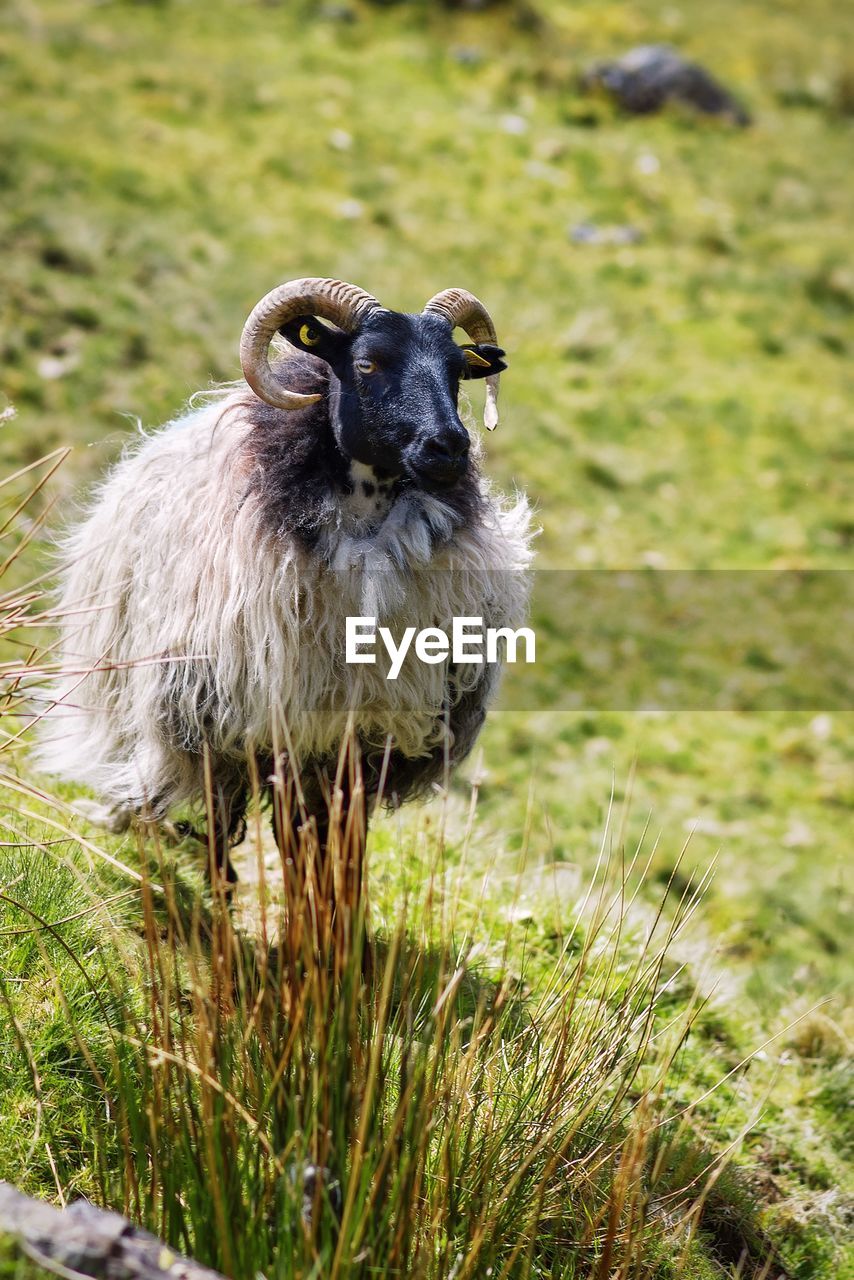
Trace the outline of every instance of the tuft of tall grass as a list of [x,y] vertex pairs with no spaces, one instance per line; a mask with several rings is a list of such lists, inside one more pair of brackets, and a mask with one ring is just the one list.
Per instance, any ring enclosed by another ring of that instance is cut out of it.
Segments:
[[[29,555],[40,536],[54,504],[55,496],[45,499],[46,487],[71,450],[59,448],[0,479],[0,727],[0,754],[14,747],[21,736],[20,716],[30,700],[27,690],[33,670],[45,659],[46,634],[40,625],[49,620],[49,610],[45,610],[44,589],[45,575],[29,576]],[[13,417],[15,412],[10,408],[0,413],[0,423]]]
[[255,831],[259,888],[252,929],[241,929],[216,876],[211,896],[188,902],[165,855],[139,888],[139,941],[124,967],[117,968],[112,948],[87,967],[101,1012],[102,1042],[89,1053],[104,1106],[94,1138],[101,1198],[206,1264],[242,1279],[350,1275],[610,1277],[659,1273],[663,1257],[687,1249],[713,1160],[680,1178],[675,1152],[685,1133],[667,1105],[671,1071],[699,1005],[689,1005],[673,1019],[658,1009],[674,971],[667,952],[695,907],[700,886],[687,889],[673,911],[655,916],[641,933],[629,929],[638,876],[632,867],[609,872],[606,858],[549,973],[530,991],[524,970],[512,978],[478,967],[475,944],[455,945],[439,847],[419,908],[403,906],[387,937],[368,937],[365,876],[356,873],[359,834],[334,822],[325,860],[311,830],[301,830],[273,870]]

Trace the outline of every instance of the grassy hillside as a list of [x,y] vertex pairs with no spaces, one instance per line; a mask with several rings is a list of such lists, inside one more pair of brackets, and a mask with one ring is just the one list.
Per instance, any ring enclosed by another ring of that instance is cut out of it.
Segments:
[[[465,13],[438,4],[9,1],[0,12],[0,277],[0,388],[18,416],[0,425],[0,458],[8,471],[66,443],[75,447],[52,487],[65,497],[99,475],[132,433],[176,415],[192,391],[237,374],[236,342],[248,308],[276,281],[308,273],[352,278],[394,307],[415,309],[442,286],[460,283],[486,300],[510,355],[500,430],[486,441],[488,469],[503,487],[524,487],[539,507],[541,565],[556,568],[851,568],[853,278],[850,251],[854,15],[839,5],[780,3],[511,3]],[[845,884],[854,794],[852,715],[819,707],[807,712],[496,712],[467,773],[479,790],[474,834],[465,838],[470,784],[459,779],[450,801],[446,858],[459,869],[460,921],[500,955],[509,928],[508,965],[542,984],[578,912],[598,854],[612,790],[614,855],[661,835],[640,904],[717,858],[716,874],[680,943],[673,1009],[685,1012],[697,984],[709,998],[669,1087],[675,1108],[697,1098],[775,1035],[758,1056],[691,1113],[695,1142],[734,1151],[741,1181],[722,1198],[725,1210],[775,1245],[782,1275],[843,1277],[854,1197],[850,1171],[850,887]],[[93,1103],[49,976],[57,967],[77,992],[68,952],[29,940],[3,950],[0,971],[22,1034],[0,1013],[0,1064],[10,1081],[0,1099],[0,1175],[49,1194],[99,1190],[87,1137]],[[578,74],[591,59],[663,39],[706,63],[749,105],[756,123],[743,131],[678,112],[635,120],[578,91]],[[86,852],[43,824],[45,805],[4,792],[9,815],[22,802],[35,816],[4,817],[0,890],[57,920],[89,901],[51,860],[86,866]],[[418,899],[436,842],[437,812],[379,825],[371,846],[372,888],[379,931],[393,919],[404,883]],[[741,1273],[719,1230],[681,1268],[692,1279]],[[38,1103],[24,1045],[30,1044],[63,1141],[33,1142]],[[34,538],[14,573],[38,573],[45,551]],[[111,854],[138,866],[134,842],[97,838]],[[65,940],[77,955],[90,955],[94,939],[77,923]],[[1,929],[22,929],[21,907],[0,903]],[[580,243],[572,229],[591,222],[607,242]],[[20,859],[26,836],[43,842],[40,857]],[[102,891],[120,893],[128,882],[109,871]],[[629,227],[634,243],[613,244],[609,231]]]

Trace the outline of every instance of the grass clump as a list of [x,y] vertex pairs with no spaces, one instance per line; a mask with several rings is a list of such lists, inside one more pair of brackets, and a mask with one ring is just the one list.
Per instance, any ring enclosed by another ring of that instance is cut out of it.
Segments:
[[[353,880],[331,916],[318,874],[319,852],[306,832],[291,856],[272,869],[259,848],[260,902],[252,931],[238,930],[221,888],[189,904],[166,863],[123,905],[125,924],[107,924],[97,902],[67,917],[75,946],[52,946],[65,927],[59,919],[45,931],[51,896],[65,898],[67,871],[43,850],[26,909],[3,891],[3,917],[40,922],[40,931],[25,936],[61,1005],[55,1054],[51,1027],[35,1020],[29,998],[11,979],[28,969],[21,947],[5,961],[3,1026],[33,1073],[63,1069],[75,1074],[84,1103],[83,1149],[68,1148],[56,1109],[43,1108],[32,1143],[66,1189],[82,1164],[97,1169],[97,1199],[124,1211],[190,1255],[234,1277],[331,1275],[516,1276],[668,1275],[679,1257],[703,1251],[697,1228],[721,1164],[710,1151],[691,1150],[685,1116],[670,1103],[671,1083],[700,1002],[690,1000],[676,1016],[664,998],[673,978],[667,953],[697,906],[698,886],[688,884],[671,911],[634,925],[637,866],[602,868],[579,906],[576,928],[549,969],[512,976],[478,960],[476,943],[453,941],[455,909],[439,873],[441,845],[422,908],[401,911],[392,930],[367,943],[363,893]],[[347,866],[350,854],[343,836],[325,873]],[[0,865],[3,885],[14,883],[16,867],[6,858]],[[741,1252],[755,1261],[756,1247],[745,1234]]]

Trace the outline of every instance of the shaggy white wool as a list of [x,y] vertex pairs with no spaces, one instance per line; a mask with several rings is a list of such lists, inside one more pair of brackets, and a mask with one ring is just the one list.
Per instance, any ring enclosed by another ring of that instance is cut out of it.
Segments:
[[[352,716],[363,741],[382,749],[390,740],[407,757],[422,757],[443,740],[447,669],[408,659],[397,681],[387,681],[388,657],[378,649],[376,665],[349,665],[344,661],[346,616],[371,615],[398,634],[405,626],[450,628],[453,616],[482,616],[485,626],[521,626],[527,611],[532,532],[529,507],[523,496],[508,504],[484,482],[482,514],[468,527],[456,529],[454,513],[437,497],[409,489],[398,495],[376,525],[345,509],[332,510],[314,551],[271,531],[248,479],[240,444],[250,428],[240,409],[245,388],[173,422],[128,453],[96,493],[88,514],[63,547],[63,675],[51,693],[55,706],[45,719],[39,754],[44,770],[86,784],[111,804],[160,816],[174,805],[198,798],[201,785],[200,745],[205,742],[218,760],[242,765],[252,753],[269,753],[285,731],[298,761],[336,751]],[[496,668],[460,667],[458,693],[496,680]]]

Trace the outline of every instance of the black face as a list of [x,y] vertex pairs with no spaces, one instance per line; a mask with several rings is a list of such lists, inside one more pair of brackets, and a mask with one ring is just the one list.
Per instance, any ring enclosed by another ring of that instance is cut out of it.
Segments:
[[453,340],[449,326],[441,317],[380,311],[369,316],[354,336],[332,330],[311,316],[300,317],[283,326],[281,332],[295,346],[324,360],[332,369],[330,412],[337,442],[346,456],[392,475],[408,476],[431,490],[452,488],[467,470],[470,439],[457,410],[459,383],[463,378],[482,377],[506,369],[501,348],[486,343],[460,347]]

